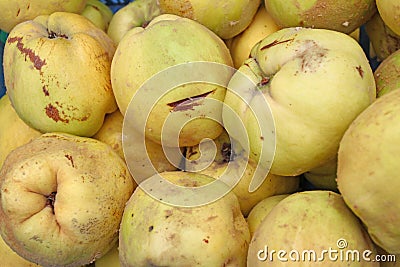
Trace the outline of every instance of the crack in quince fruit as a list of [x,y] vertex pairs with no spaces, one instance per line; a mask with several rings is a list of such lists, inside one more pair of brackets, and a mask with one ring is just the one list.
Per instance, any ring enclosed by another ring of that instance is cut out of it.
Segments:
[[176,101],[166,104],[174,109],[171,110],[174,111],[178,111],[193,110],[194,107],[202,104],[194,102],[201,100],[205,98],[210,94],[214,93],[215,90],[212,91],[208,92],[191,97],[186,98]]

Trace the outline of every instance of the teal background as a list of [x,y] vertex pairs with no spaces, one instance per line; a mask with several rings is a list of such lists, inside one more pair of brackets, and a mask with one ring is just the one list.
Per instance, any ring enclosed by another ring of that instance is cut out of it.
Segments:
[[3,66],[2,61],[3,63],[3,52],[4,46],[7,36],[6,32],[0,31],[0,68],[0,97],[2,97],[5,93],[6,89],[4,83]]

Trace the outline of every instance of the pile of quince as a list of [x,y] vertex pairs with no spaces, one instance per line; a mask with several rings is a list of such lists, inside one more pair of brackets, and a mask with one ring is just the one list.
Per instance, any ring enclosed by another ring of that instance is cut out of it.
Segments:
[[[400,2],[393,0],[264,0],[135,0],[114,12],[103,2],[96,0],[48,1],[30,0],[0,1],[0,29],[8,34],[4,48],[3,65],[6,94],[0,98],[0,266],[132,266],[220,267],[228,266],[400,266],[400,140],[400,82]],[[361,47],[363,34],[368,34],[368,46]],[[372,58],[377,60],[379,67],[373,67]]]

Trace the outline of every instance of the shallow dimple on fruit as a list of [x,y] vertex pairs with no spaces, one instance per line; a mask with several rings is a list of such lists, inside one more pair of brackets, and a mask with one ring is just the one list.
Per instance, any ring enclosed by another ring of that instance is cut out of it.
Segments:
[[206,221],[211,221],[219,217],[216,215],[212,216],[209,216]]

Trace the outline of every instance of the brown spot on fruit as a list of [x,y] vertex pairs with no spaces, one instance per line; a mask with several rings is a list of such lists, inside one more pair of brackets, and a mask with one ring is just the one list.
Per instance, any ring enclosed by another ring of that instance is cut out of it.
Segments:
[[[65,123],[69,123],[71,121],[78,121],[83,122],[88,120],[90,116],[90,114],[84,115],[80,117],[71,115],[69,115],[65,112],[67,111],[75,113],[75,112],[79,112],[79,109],[73,106],[68,106],[66,107],[57,101],[55,102],[55,106],[49,103],[45,108],[45,112],[47,116],[56,122],[60,121]],[[58,108],[57,107],[61,108],[61,112]]]
[[68,120],[65,120],[60,117],[60,113],[59,113],[58,109],[51,104],[48,104],[45,109],[46,114],[48,117],[52,119],[56,122],[60,121],[69,123],[68,122]]
[[203,242],[207,244],[209,243],[209,240],[207,239],[203,239]]
[[96,230],[96,225],[100,224],[99,223],[99,219],[95,217],[90,217],[92,218],[88,218],[86,223],[81,223],[75,218],[74,218],[71,220],[73,228],[74,228],[80,231],[78,232],[84,235],[88,235],[94,234],[95,228]]
[[165,213],[165,219],[167,219],[173,214],[172,210],[166,210]]
[[44,91],[45,96],[49,96],[49,92],[46,87],[47,86],[43,86],[42,89],[43,93]]
[[66,154],[65,156],[71,163],[72,167],[76,168],[75,167],[74,162],[73,160],[73,157],[70,155]]
[[364,74],[364,72],[361,66],[361,65],[357,66],[356,68],[361,78],[363,78]]
[[176,234],[174,233],[172,234],[170,234],[167,238],[167,240],[171,241],[176,238]]
[[78,120],[84,122],[82,121],[87,121],[89,117],[90,116],[84,116],[79,119],[76,120]]
[[24,55],[25,55],[25,60],[28,56],[29,59],[33,64],[36,69],[40,71],[43,66],[46,65],[46,61],[41,59],[41,58],[34,53],[34,51],[28,48],[25,48],[23,43],[22,42],[22,37],[10,37],[12,38],[8,38],[8,43],[11,44],[16,42],[17,43],[16,46],[19,51]]
[[149,232],[153,231],[154,227],[155,226],[149,226],[148,230]]
[[30,240],[37,241],[35,242],[43,243],[43,241],[39,236],[35,235],[31,237]]
[[207,218],[207,221],[211,221],[219,217],[216,215],[213,216],[211,216]]
[[301,71],[305,73],[310,72],[315,72],[323,61],[327,54],[328,50],[320,46],[314,41],[310,40],[305,43],[307,47],[307,49],[305,50],[299,55],[301,59]]

